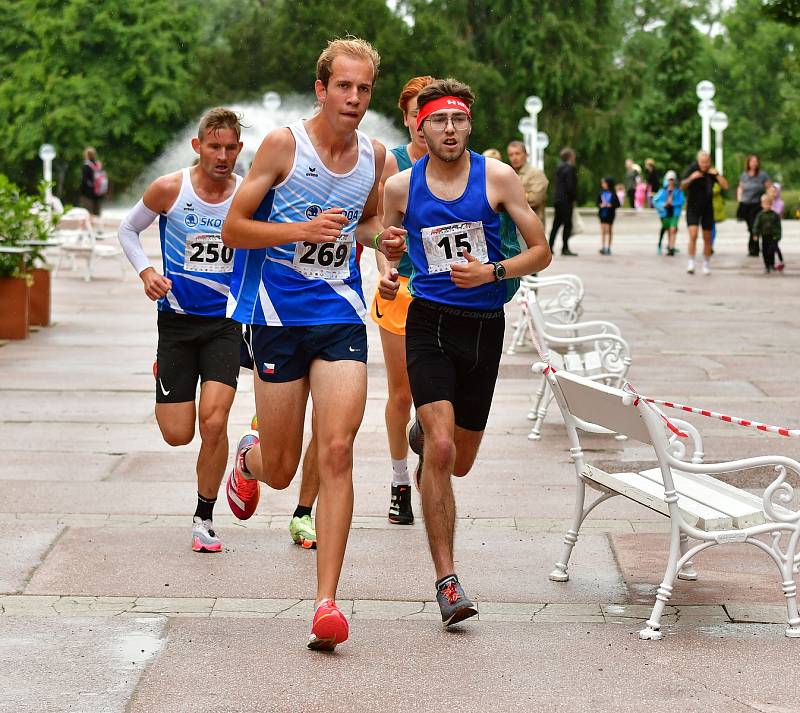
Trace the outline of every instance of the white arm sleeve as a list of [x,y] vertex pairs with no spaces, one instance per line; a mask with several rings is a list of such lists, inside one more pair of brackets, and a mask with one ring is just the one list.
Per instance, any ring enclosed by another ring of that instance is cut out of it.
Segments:
[[127,258],[138,274],[152,265],[145,253],[140,240],[140,233],[147,229],[159,215],[147,207],[141,199],[125,217],[118,230],[118,238],[121,246]]

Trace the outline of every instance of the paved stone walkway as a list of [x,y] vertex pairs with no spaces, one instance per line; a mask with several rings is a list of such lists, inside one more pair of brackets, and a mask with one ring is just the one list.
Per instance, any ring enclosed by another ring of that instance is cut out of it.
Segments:
[[[775,569],[754,547],[713,548],[697,557],[698,582],[679,582],[664,619],[668,636],[660,643],[639,642],[636,635],[651,607],[665,558],[667,520],[619,497],[600,507],[584,526],[565,585],[547,580],[572,511],[574,477],[559,416],[551,409],[540,442],[528,441],[532,353],[504,357],[488,432],[473,474],[455,483],[459,510],[456,558],[463,583],[478,602],[479,617],[453,633],[440,631],[422,520],[405,529],[386,522],[389,473],[382,414],[386,384],[377,331],[370,321],[369,400],[355,455],[356,513],[341,582],[341,604],[352,620],[352,640],[328,657],[304,650],[312,604],[315,554],[290,545],[286,527],[297,498],[297,483],[284,492],[263,491],[259,512],[245,524],[233,519],[222,497],[215,520],[227,547],[221,555],[196,556],[188,549],[197,443],[173,450],[160,441],[152,413],[155,315],[134,276],[121,283],[114,263],[101,262],[96,280],[84,284],[80,273],[62,272],[54,283],[54,325],[27,340],[0,346],[0,679],[0,712],[191,711],[426,711],[446,707],[472,711],[688,710],[795,711],[798,674],[780,664],[798,645],[783,636],[784,601]],[[746,258],[742,225],[721,225],[711,277],[685,275],[685,257],[656,257],[653,217],[621,214],[611,258],[598,255],[597,224],[589,218],[586,233],[572,240],[578,259],[557,258],[549,273],[576,271],[586,283],[585,317],[617,321],[634,350],[631,379],[642,392],[796,428],[800,297],[794,287],[800,272],[799,226],[788,222],[782,246],[789,266],[784,274],[763,277],[760,262]],[[719,459],[771,452],[800,457],[800,443],[703,420],[708,459]],[[589,441],[594,458],[634,468],[648,456],[638,445],[598,436]],[[231,418],[230,439],[246,427],[253,412],[252,384],[244,377]],[[736,484],[759,491],[772,477],[759,470]],[[147,248],[157,254],[155,235],[149,234]]]

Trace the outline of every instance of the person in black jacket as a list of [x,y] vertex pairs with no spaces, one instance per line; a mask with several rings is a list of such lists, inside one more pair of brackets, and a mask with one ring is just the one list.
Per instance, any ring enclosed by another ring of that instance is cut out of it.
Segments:
[[561,162],[558,166],[555,173],[555,181],[554,200],[555,216],[550,235],[549,242],[552,252],[558,231],[563,225],[562,242],[562,256],[577,256],[568,248],[568,243],[572,230],[572,215],[577,193],[577,172],[575,166],[575,153],[573,149],[566,147],[561,150],[560,155]]

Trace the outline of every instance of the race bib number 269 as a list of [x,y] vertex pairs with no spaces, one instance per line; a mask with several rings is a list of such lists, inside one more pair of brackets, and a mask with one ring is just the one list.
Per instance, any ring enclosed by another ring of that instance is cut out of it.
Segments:
[[428,265],[429,274],[450,271],[452,264],[466,264],[467,260],[462,254],[467,251],[479,262],[485,263],[489,261],[486,241],[482,222],[465,222],[433,227],[423,228],[421,232],[421,236]]

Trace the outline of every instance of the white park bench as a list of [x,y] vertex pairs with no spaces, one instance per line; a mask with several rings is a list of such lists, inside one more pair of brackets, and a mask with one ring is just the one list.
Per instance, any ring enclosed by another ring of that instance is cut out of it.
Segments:
[[[563,370],[612,386],[622,386],[631,366],[631,353],[629,345],[622,337],[619,328],[611,322],[599,320],[562,324],[550,321],[542,311],[535,293],[529,292],[521,306],[532,340],[535,339],[541,352],[541,358],[552,363],[556,369]],[[527,417],[534,422],[527,439],[532,440],[541,440],[541,429],[553,396],[547,379],[543,376]],[[538,363],[533,366],[534,371],[540,371],[543,365]]]
[[[571,274],[563,274],[545,277],[525,276],[521,279],[520,288],[517,294],[517,302],[522,305],[526,302],[530,291],[536,296],[542,311],[551,323],[570,324],[578,321],[583,313],[582,303],[584,295],[584,286],[579,276]],[[513,334],[506,354],[513,355],[519,351],[528,351],[532,349],[528,327],[523,312],[515,325]]]
[[[675,578],[696,580],[692,557],[715,544],[744,543],[754,545],[769,555],[778,568],[787,606],[787,637],[800,637],[800,615],[797,607],[795,573],[799,566],[800,513],[788,508],[795,494],[786,477],[790,472],[800,477],[800,463],[784,456],[763,456],[710,464],[703,464],[703,446],[698,430],[683,420],[673,419],[669,422],[658,408],[637,395],[562,371],[548,369],[546,375],[565,420],[577,481],[577,493],[572,525],[566,534],[560,558],[550,576],[551,581],[568,581],[568,563],[583,521],[598,504],[620,494],[670,518],[670,547],[663,580],[658,588],[654,608],[639,637],[646,640],[661,640],[660,618],[671,597]],[[609,473],[588,462],[579,438],[579,431],[595,433],[620,433],[653,447],[658,467],[640,472]],[[776,476],[760,497],[713,478],[715,474],[730,473],[763,466],[773,466]],[[691,438],[691,451],[668,426],[684,431]],[[592,503],[586,504],[586,486],[601,493]]]

